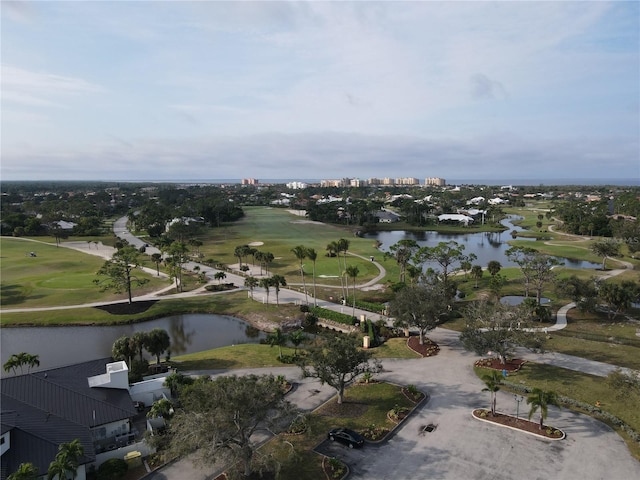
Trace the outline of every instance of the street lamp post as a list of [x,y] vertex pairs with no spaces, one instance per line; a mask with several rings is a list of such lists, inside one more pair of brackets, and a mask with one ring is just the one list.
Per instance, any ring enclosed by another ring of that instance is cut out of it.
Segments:
[[524,397],[521,395],[514,394],[514,398],[516,402],[516,419],[518,422],[519,418],[519,406],[522,401],[523,401]]

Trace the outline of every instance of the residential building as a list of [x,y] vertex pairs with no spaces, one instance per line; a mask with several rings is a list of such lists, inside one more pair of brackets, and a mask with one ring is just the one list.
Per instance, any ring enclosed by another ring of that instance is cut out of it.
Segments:
[[[138,451],[146,455],[152,452],[142,438],[146,425],[146,418],[136,408],[128,381],[128,368],[125,362],[115,362],[110,357],[62,367],[3,378],[0,384],[2,453],[0,467],[0,479],[5,480],[9,474],[15,472],[21,463],[31,463],[37,467],[40,474],[46,474],[50,463],[54,460],[60,444],[78,439],[83,447],[84,453],[80,460],[76,479],[84,480],[88,472],[110,458],[122,458],[129,452]],[[145,391],[146,398],[161,398],[163,392],[157,383],[152,397]]]

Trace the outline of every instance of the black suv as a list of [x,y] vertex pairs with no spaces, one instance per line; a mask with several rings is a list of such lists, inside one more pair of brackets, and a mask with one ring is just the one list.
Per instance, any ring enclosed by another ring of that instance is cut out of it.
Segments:
[[338,441],[344,444],[349,446],[349,448],[360,447],[364,446],[365,439],[361,435],[354,431],[350,429],[346,428],[335,428],[328,432],[328,439],[332,441]]

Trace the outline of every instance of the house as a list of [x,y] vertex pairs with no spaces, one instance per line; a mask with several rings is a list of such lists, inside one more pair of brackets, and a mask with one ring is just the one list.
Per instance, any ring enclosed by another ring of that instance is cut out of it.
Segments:
[[383,210],[382,210],[375,213],[375,217],[378,218],[379,223],[394,223],[400,221],[400,215],[396,214],[396,213],[389,210]]
[[474,219],[466,215],[460,214],[443,214],[438,216],[438,222],[455,222],[464,224],[466,226],[474,221]]
[[110,357],[63,367],[3,378],[0,385],[1,415],[0,419],[2,446],[1,451],[0,480],[4,480],[17,469],[20,464],[29,462],[37,466],[39,474],[46,474],[50,462],[54,460],[60,444],[79,439],[84,449],[77,475],[77,480],[84,480],[88,472],[110,458],[122,458],[131,451],[141,451],[146,455],[153,451],[140,439],[145,427],[135,428],[137,412],[129,390],[128,368],[125,362],[115,362]]

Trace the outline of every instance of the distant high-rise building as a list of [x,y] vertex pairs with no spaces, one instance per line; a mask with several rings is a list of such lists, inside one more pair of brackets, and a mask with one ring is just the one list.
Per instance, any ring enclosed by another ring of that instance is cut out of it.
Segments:
[[444,186],[447,184],[446,183],[445,179],[436,177],[429,177],[425,179],[425,185],[440,186]]
[[244,185],[255,185],[259,183],[259,180],[252,178],[244,178],[241,180],[241,184]]

